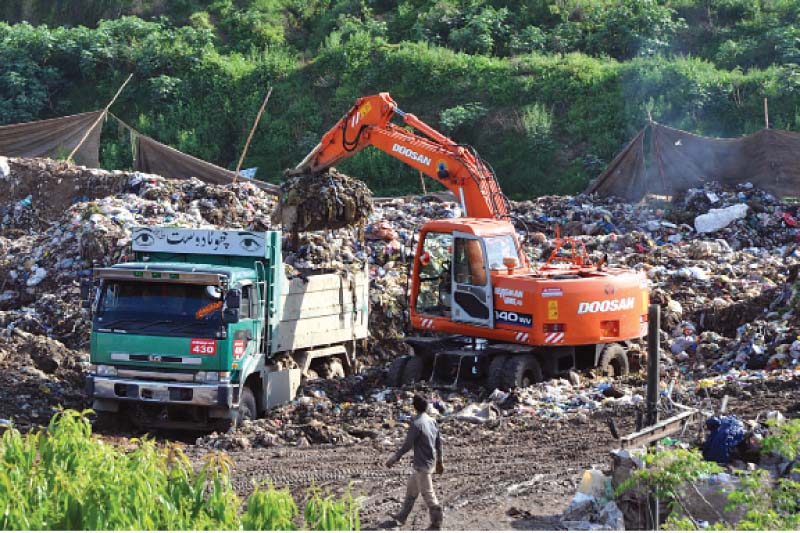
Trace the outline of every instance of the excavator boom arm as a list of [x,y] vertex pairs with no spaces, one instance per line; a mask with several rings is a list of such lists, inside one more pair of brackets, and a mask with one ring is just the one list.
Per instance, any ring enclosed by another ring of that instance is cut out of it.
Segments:
[[[415,168],[442,184],[455,194],[465,211],[466,216],[485,218],[503,218],[509,214],[508,202],[501,190],[494,174],[475,152],[457,143],[434,129],[413,115],[400,110],[387,92],[358,99],[355,104],[334,127],[323,136],[320,142],[291,173],[295,175],[310,172],[319,172],[353,155],[368,146],[373,146]],[[425,137],[390,122],[394,115],[401,117],[405,123],[425,135]]]

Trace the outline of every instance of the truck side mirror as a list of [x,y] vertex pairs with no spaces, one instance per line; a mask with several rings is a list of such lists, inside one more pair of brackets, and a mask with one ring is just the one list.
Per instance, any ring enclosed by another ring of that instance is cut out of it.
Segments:
[[225,301],[225,307],[223,311],[223,321],[226,323],[238,323],[240,319],[241,293],[241,289],[232,289],[226,294]]
[[240,308],[226,308],[223,312],[222,318],[224,323],[228,324],[229,323],[238,323],[240,319]]
[[241,289],[231,289],[226,295],[225,304],[227,308],[232,308],[239,309],[241,305]]

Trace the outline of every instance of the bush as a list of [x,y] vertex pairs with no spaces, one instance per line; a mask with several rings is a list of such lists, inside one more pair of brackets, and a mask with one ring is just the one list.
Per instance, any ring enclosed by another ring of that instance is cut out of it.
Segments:
[[[736,472],[741,481],[739,488],[730,492],[725,511],[733,511],[737,506],[745,510],[744,517],[735,524],[729,524],[721,521],[712,525],[710,529],[763,530],[797,530],[800,525],[800,501],[797,497],[800,492],[800,469],[797,465],[797,459],[800,452],[800,418],[778,425],[772,425],[770,435],[763,440],[762,453],[777,455],[790,464],[791,470],[786,477],[773,481],[766,470]],[[636,487],[646,487],[655,495],[669,502],[670,513],[663,527],[667,529],[688,530],[698,530],[698,524],[691,516],[687,516],[686,507],[682,500],[684,487],[693,483],[702,475],[722,472],[722,468],[715,463],[704,461],[698,450],[669,449],[665,451],[647,454],[643,457],[647,468],[634,471],[631,477],[616,488],[618,496]]]
[[[140,440],[134,450],[122,450],[93,436],[90,423],[86,416],[89,412],[64,411],[55,415],[46,430],[22,435],[14,428],[7,430],[0,440],[0,526],[4,530],[183,530],[296,529],[298,509],[288,491],[256,488],[247,502],[247,511],[240,517],[240,502],[230,483],[231,460],[225,455],[212,455],[199,471],[195,471],[187,457],[175,445],[159,449],[152,440]],[[304,529],[355,529],[359,527],[358,508],[349,494],[339,501],[314,491],[310,496]]]
[[[258,178],[278,182],[284,169],[296,165],[358,97],[388,90],[402,107],[461,142],[473,145],[496,170],[502,187],[510,196],[579,192],[646,122],[648,110],[656,121],[708,135],[737,136],[763,128],[763,97],[769,98],[771,126],[796,130],[800,124],[800,3],[789,0],[596,0],[535,0],[512,2],[505,0],[311,0],[196,0],[132,2],[128,0],[74,1],[69,9],[52,0],[35,0],[26,10],[7,7],[8,18],[52,21],[56,18],[92,26],[60,27],[0,24],[0,125],[103,108],[130,71],[135,76],[111,111],[143,133],[188,153],[227,168],[235,166],[259,105],[269,85],[275,89],[244,164],[258,167]],[[378,195],[419,193],[419,174],[390,156],[367,149],[339,166],[365,180]],[[110,128],[103,134],[101,163],[107,168],[130,167],[131,146],[125,134]],[[110,20],[96,20],[97,14],[142,14]],[[85,20],[79,17],[81,6],[87,8]]]

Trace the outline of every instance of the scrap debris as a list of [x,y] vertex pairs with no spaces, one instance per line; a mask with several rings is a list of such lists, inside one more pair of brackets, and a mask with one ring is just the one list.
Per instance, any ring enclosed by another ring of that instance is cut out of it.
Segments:
[[364,225],[373,210],[372,193],[365,183],[338,172],[333,167],[318,174],[305,174],[286,178],[280,188],[280,200],[273,218],[274,223],[280,223],[292,232],[317,231],[352,227]]
[[[555,231],[582,239],[592,257],[646,272],[651,282],[652,301],[662,306],[663,390],[674,380],[673,394],[687,402],[700,393],[797,374],[800,363],[800,314],[797,303],[800,292],[800,206],[780,200],[747,184],[732,188],[709,184],[669,200],[654,197],[637,206],[608,198],[552,196],[512,204],[512,209],[530,232],[523,245],[534,262],[549,256]],[[80,304],[80,281],[89,278],[92,267],[108,266],[128,257],[131,227],[143,225],[208,228],[278,229],[273,217],[279,200],[248,184],[211,185],[195,180],[175,180],[134,172],[107,172],[44,159],[9,159],[3,161],[0,183],[0,358],[8,380],[31,380],[19,367],[31,364],[51,392],[59,382],[67,392],[46,405],[75,404],[80,398],[76,372],[62,379],[59,374],[84,363],[90,329],[89,314]],[[284,240],[285,271],[292,277],[310,269],[367,269],[370,277],[370,349],[364,365],[380,368],[405,350],[408,273],[420,226],[428,220],[461,216],[459,204],[429,196],[374,204],[366,185],[336,172],[314,182],[314,191],[282,202],[327,214],[322,218],[353,221],[334,230],[301,233],[297,247]],[[635,383],[606,382],[576,375],[572,380],[553,380],[507,396],[500,394],[489,400],[503,415],[496,420],[519,419],[581,420],[602,410],[636,406],[641,400],[641,387]],[[17,353],[18,333],[27,333],[63,346],[62,363],[39,368]],[[478,390],[440,399],[446,411],[488,413],[486,401],[493,391]],[[379,380],[359,394],[353,394],[346,412],[372,412],[381,402],[359,402],[383,390]],[[741,204],[711,232],[698,232],[696,218]],[[328,438],[304,429],[308,442],[344,442],[357,436],[339,428]],[[23,416],[7,402],[0,402],[0,419]],[[301,228],[321,223],[320,216],[309,222],[301,215]],[[280,442],[296,442],[296,436],[278,436]],[[352,199],[353,205],[339,204],[337,200]],[[378,410],[382,418],[394,416]]]

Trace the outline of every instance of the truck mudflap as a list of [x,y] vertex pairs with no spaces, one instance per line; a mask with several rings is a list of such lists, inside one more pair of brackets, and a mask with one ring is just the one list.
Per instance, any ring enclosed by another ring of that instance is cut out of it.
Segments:
[[98,399],[124,401],[135,401],[168,404],[232,408],[238,403],[237,385],[229,384],[191,384],[176,382],[165,382],[93,376],[89,376],[87,380],[87,391],[92,399]]

